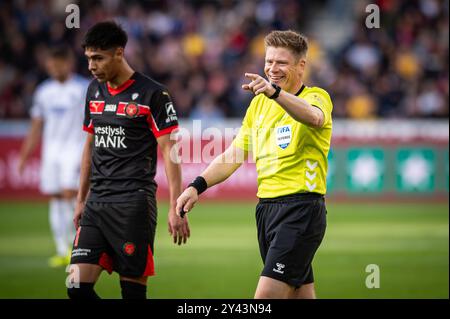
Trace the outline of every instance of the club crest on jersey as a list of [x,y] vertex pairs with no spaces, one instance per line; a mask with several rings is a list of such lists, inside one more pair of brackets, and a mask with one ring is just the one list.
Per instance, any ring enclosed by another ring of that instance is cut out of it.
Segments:
[[133,93],[131,97],[132,97],[132,100],[136,100],[136,98],[140,95],[137,93]]
[[292,130],[291,125],[283,125],[285,126],[276,127],[276,143],[282,150],[286,149],[289,145],[291,141],[292,137]]
[[139,110],[138,104],[131,102],[125,106],[125,110],[124,110],[127,117],[132,118],[133,118],[137,117]]

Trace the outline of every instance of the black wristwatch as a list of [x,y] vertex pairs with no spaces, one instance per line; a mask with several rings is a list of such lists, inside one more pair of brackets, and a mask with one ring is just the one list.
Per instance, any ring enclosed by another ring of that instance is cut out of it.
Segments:
[[271,83],[272,87],[275,89],[275,93],[268,98],[270,99],[274,99],[278,98],[281,91],[281,87],[280,87],[277,85],[273,83]]

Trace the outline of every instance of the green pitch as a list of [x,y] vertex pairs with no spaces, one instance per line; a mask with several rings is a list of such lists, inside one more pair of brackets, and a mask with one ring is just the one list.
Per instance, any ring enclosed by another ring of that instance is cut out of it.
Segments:
[[[314,265],[318,298],[449,298],[449,229],[447,204],[339,204],[328,203],[328,229],[323,243],[316,256]],[[199,203],[190,215],[191,237],[187,246],[177,246],[172,243],[167,231],[166,216],[167,205],[160,204],[155,253],[157,276],[149,280],[148,297],[153,298],[252,298],[262,266],[257,245],[253,204],[243,203]],[[65,298],[65,269],[51,269],[47,267],[47,258],[55,251],[49,230],[47,208],[46,203],[0,203],[0,298]],[[102,273],[96,289],[101,297],[120,298],[118,276]],[[368,275],[365,271],[368,264],[377,264],[380,270],[380,289],[368,289],[365,284]]]

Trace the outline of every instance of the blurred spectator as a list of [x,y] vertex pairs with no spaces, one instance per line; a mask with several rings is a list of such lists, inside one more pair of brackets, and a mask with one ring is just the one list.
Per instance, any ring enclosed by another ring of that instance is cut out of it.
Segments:
[[210,95],[205,95],[201,97],[201,98],[194,108],[191,114],[190,118],[194,120],[201,120],[205,127],[214,126],[214,122],[219,122],[225,118],[223,113],[221,109],[216,105],[214,98]]
[[437,117],[445,115],[445,99],[442,93],[438,89],[433,81],[427,81],[421,85],[418,95],[414,104],[413,114],[412,115],[431,117]]
[[[352,25],[353,32],[348,32],[336,51],[325,52],[317,39],[310,38],[309,62],[308,72],[305,76],[307,86],[317,85],[327,89],[334,101],[334,117],[448,117],[448,0],[375,0],[381,11],[381,29],[367,29],[364,24],[366,16],[364,1],[334,0],[307,1],[303,0],[203,1],[154,0],[148,1],[99,0],[95,1],[24,0],[20,1],[0,1],[0,118],[26,118],[30,104],[30,93],[44,77],[41,58],[47,46],[64,41],[71,42],[77,55],[77,72],[89,76],[80,41],[87,28],[100,20],[115,19],[124,26],[130,37],[126,54],[132,66],[168,86],[181,117],[200,116],[202,111],[211,112],[204,104],[213,104],[215,112],[222,117],[242,117],[252,96],[240,89],[244,72],[263,73],[264,35],[273,29],[295,29],[307,35],[318,15],[326,9],[341,8],[340,12],[330,12],[328,17],[338,29],[344,14]],[[65,6],[70,3],[78,3],[81,14],[81,29],[65,29]]]
[[369,94],[364,86],[361,86],[356,94],[352,95],[347,101],[346,106],[346,113],[351,117],[355,119],[361,119],[374,118],[376,111],[376,105],[373,96]]

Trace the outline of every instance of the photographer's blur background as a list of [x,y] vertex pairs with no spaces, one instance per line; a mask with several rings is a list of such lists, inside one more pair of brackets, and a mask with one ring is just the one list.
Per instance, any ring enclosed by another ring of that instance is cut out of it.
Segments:
[[[261,72],[264,58],[263,37],[272,29],[291,29],[300,31],[310,38],[307,84],[325,87],[333,98],[335,118],[448,118],[448,1],[430,0],[384,0],[374,1],[380,8],[380,29],[370,29],[365,26],[367,1],[324,0],[318,1],[287,0],[275,1],[127,1],[114,0],[94,1],[18,1],[0,2],[0,28],[2,36],[0,43],[0,96],[1,100],[0,117],[8,119],[27,118],[33,91],[36,85],[46,77],[43,66],[43,54],[48,45],[69,42],[76,51],[78,59],[77,72],[89,76],[80,41],[87,28],[102,20],[115,19],[121,23],[130,36],[126,55],[133,67],[167,85],[172,93],[180,115],[185,118],[198,118],[219,119],[243,116],[251,96],[240,89],[244,71]],[[80,29],[65,28],[66,6],[71,3],[78,3],[80,10]]]

